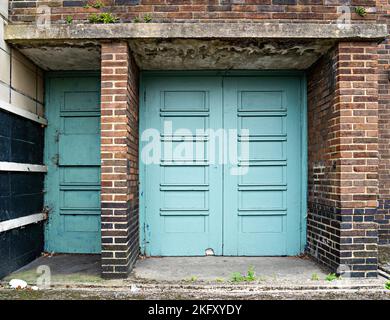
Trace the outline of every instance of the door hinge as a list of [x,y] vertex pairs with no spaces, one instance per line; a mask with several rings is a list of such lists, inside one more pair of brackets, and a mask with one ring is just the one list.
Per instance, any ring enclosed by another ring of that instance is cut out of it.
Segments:
[[55,135],[55,142],[58,143],[59,141],[60,133],[57,129]]
[[56,154],[51,158],[53,165],[58,166],[59,166],[59,154]]

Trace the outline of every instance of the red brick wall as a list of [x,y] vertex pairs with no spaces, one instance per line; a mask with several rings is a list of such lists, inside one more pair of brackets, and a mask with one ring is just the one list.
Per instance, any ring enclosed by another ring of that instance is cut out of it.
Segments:
[[[102,0],[107,6],[99,9],[85,8],[87,2],[93,4],[96,0],[54,0],[50,2],[42,0],[10,0],[11,18],[13,22],[30,22],[36,19],[36,5],[48,5],[52,7],[52,20],[63,24],[67,16],[72,16],[75,21],[87,20],[90,13],[104,11],[111,12],[118,16],[122,22],[130,22],[137,17],[142,20],[145,14],[150,14],[155,22],[181,22],[186,21],[197,22],[248,21],[246,22],[273,20],[294,21],[334,21],[338,19],[337,7],[346,1],[320,0]],[[356,21],[371,22],[376,19],[376,0],[350,0],[352,19]],[[353,9],[356,6],[361,6],[367,9],[367,14],[364,18],[356,14]]]
[[340,265],[346,265],[351,271],[351,276],[376,276],[377,260],[377,226],[374,221],[377,203],[378,183],[378,138],[377,49],[377,43],[348,43],[339,43],[327,56],[320,59],[308,72],[308,112],[309,134],[308,148],[309,160],[309,176],[308,250],[314,257],[334,270]]
[[134,263],[139,253],[138,184],[138,70],[129,50],[127,42],[120,42],[114,43],[102,43],[101,94],[101,184],[102,227],[102,272],[105,277],[122,277],[126,275]]
[[[378,52],[379,56],[378,65],[378,82],[379,104],[379,177],[379,186],[378,209],[376,220],[379,226],[379,239],[381,244],[390,244],[390,80],[390,43],[389,38],[379,45]],[[378,0],[378,22],[387,24],[390,29],[390,1],[386,0]]]
[[[308,72],[308,178],[308,196],[307,247],[308,251],[320,261],[332,269],[337,269],[339,262],[338,254],[336,247],[340,240],[340,231],[338,227],[339,224],[336,216],[336,212],[332,210],[335,206],[336,201],[332,195],[333,186],[332,175],[332,162],[329,155],[329,147],[332,136],[329,126],[334,117],[333,112],[333,105],[335,85],[335,73],[334,66],[336,57],[334,51],[327,56],[320,59]],[[338,226],[332,228],[331,225]]]

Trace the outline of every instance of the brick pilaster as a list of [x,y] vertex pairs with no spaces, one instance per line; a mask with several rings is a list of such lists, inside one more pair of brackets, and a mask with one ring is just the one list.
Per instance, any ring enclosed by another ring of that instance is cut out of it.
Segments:
[[127,276],[138,255],[139,249],[138,220],[138,70],[129,50],[127,42],[103,42],[102,46],[101,65],[101,191],[102,274],[105,278],[118,278]]
[[340,167],[340,212],[342,219],[341,224],[340,263],[349,266],[353,276],[376,276],[377,268],[377,225],[374,221],[377,203],[378,185],[378,95],[377,72],[377,43],[340,43],[338,50],[336,88],[335,110],[338,114],[338,123],[334,131],[337,140],[334,145]]
[[325,57],[309,71],[309,97],[308,101],[309,117],[309,189],[308,244],[309,252],[320,261],[335,270],[341,265],[348,267],[352,276],[377,276],[377,225],[374,221],[377,203],[378,183],[378,99],[377,76],[377,43],[351,42],[338,44],[327,57]]
[[[390,36],[379,45],[378,52],[378,94],[379,124],[378,122],[379,138],[379,197],[377,214],[375,219],[378,225],[379,244],[390,245],[390,177],[389,173],[390,165],[390,81]],[[377,0],[378,19],[378,23],[386,23],[390,32],[390,2],[386,0]]]

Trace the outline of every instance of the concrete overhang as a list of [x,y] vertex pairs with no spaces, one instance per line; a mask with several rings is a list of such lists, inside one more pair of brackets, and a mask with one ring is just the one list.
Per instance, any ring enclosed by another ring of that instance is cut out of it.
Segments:
[[152,70],[171,69],[306,69],[338,41],[382,41],[388,34],[386,25],[378,24],[354,24],[347,28],[341,28],[336,24],[290,23],[274,23],[151,23],[97,24],[52,25],[48,28],[39,28],[34,25],[11,24],[6,26],[4,37],[7,42],[15,46],[39,66],[46,70],[91,70],[100,68],[100,42],[110,40],[124,40],[128,41],[140,68]]
[[123,23],[119,24],[88,24],[66,25],[52,25],[48,28],[38,28],[34,25],[27,25],[9,24],[5,30],[5,40],[12,43],[20,41],[59,40],[81,40],[104,39],[149,39],[153,38],[168,39],[174,38],[195,39],[228,39],[235,38],[288,39],[318,39],[379,40],[384,38],[388,35],[386,25],[378,24],[354,24],[347,28],[341,28],[336,24],[290,23],[146,23]]

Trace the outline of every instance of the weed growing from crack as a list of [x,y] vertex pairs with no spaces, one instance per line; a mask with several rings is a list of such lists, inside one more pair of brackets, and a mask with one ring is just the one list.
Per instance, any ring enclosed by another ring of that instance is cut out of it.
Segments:
[[186,279],[185,280],[185,281],[190,282],[195,282],[199,279],[198,278],[197,276],[191,276],[190,278]]
[[311,280],[314,281],[319,281],[320,280],[318,274],[317,273],[313,273],[311,277]]
[[253,266],[249,266],[248,270],[246,275],[244,275],[239,272],[233,272],[231,276],[231,281],[236,283],[241,282],[251,282],[256,280],[257,279],[255,273],[254,267]]
[[92,23],[101,23],[106,24],[117,23],[119,20],[120,19],[111,13],[101,13],[99,14],[93,14],[89,16],[89,22]]
[[366,16],[367,13],[365,8],[363,7],[355,7],[355,13],[362,17]]
[[331,273],[327,275],[325,279],[325,280],[330,282],[336,280],[340,279],[340,276],[339,276],[334,273]]
[[143,18],[143,19],[145,23],[149,23],[151,22],[153,18],[152,15],[148,14],[145,14]]

